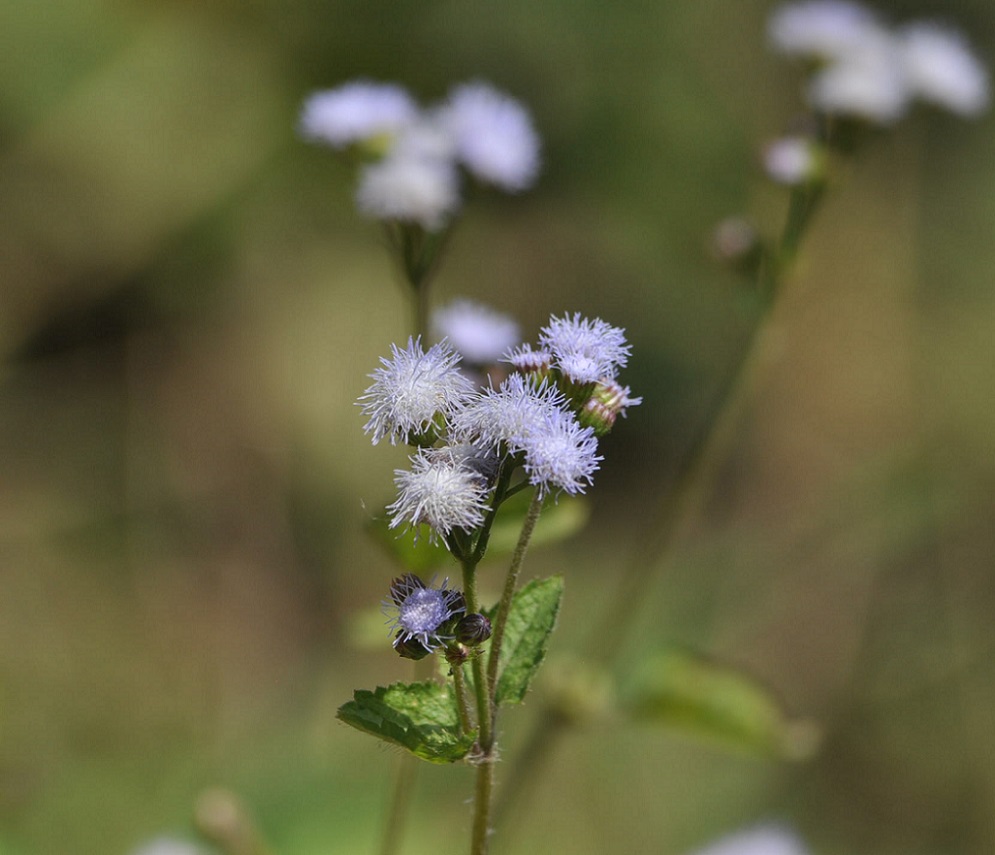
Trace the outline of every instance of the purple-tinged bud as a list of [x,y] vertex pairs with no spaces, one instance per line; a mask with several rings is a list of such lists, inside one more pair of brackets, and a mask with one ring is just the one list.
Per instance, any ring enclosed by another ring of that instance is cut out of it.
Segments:
[[596,436],[602,436],[611,430],[619,414],[624,416],[627,408],[642,403],[642,398],[629,398],[630,388],[622,386],[612,378],[604,378],[595,385],[591,396],[578,415],[578,421],[585,427],[593,427]]
[[409,594],[416,588],[426,588],[425,584],[419,577],[412,573],[407,573],[392,580],[389,590],[389,594],[390,598],[397,606],[401,606]]
[[412,637],[404,638],[405,633],[398,631],[394,644],[394,649],[401,657],[416,661],[422,659],[432,652],[416,637]]
[[462,643],[473,646],[479,645],[488,639],[492,633],[491,621],[484,615],[479,613],[474,613],[465,616],[458,621],[456,628],[456,637]]

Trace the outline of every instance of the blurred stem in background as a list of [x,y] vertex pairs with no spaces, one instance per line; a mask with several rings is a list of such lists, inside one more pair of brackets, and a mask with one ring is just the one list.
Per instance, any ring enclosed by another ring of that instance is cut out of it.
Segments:
[[[764,335],[780,293],[814,217],[824,197],[825,177],[817,176],[792,188],[785,224],[776,246],[761,256],[755,275],[759,307],[737,356],[700,421],[668,487],[660,493],[659,500],[642,529],[647,534],[628,560],[615,593],[595,629],[587,638],[584,660],[592,664],[592,669],[617,667],[628,631],[635,624],[631,616],[640,603],[674,543],[681,526],[698,505],[703,494],[714,481],[715,470],[724,457],[756,373],[764,361]],[[577,719],[576,711],[557,706],[555,698],[540,710],[517,758],[510,765],[509,778],[503,782],[494,813],[495,824],[500,824],[512,807],[522,804],[529,787],[535,785],[559,738]]]

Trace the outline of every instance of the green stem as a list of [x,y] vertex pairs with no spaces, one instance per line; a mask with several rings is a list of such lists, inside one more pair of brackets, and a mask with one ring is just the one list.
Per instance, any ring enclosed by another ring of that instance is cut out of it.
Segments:
[[[479,730],[478,741],[482,749],[493,744],[493,717],[491,713],[492,704],[488,692],[488,688],[480,655],[471,658],[471,668],[473,676],[477,710],[477,718]],[[463,561],[463,592],[466,603],[467,614],[479,613],[479,605],[476,590],[476,564],[471,558]]]
[[400,843],[408,815],[416,776],[418,760],[412,755],[406,753],[398,759],[390,801],[390,806],[380,850],[381,855],[393,855],[399,851]]
[[[517,545],[513,554],[502,597],[495,615],[486,675],[481,657],[476,656],[471,660],[477,699],[479,727],[474,819],[471,843],[471,855],[486,855],[489,845],[495,763],[497,758],[496,743],[496,711],[495,694],[499,656],[505,627],[525,554],[542,507],[542,498],[537,491],[529,508]],[[464,591],[468,613],[478,612],[475,584],[475,555],[483,554],[486,544],[483,534],[474,556],[463,563]],[[512,467],[506,467],[499,476],[490,523],[510,478]]]
[[[543,497],[537,489],[527,512],[519,538],[514,551],[500,602],[493,623],[487,670],[488,693],[493,698],[496,688],[500,654],[506,625],[524,558],[542,508]],[[483,745],[486,752],[490,746]]]
[[451,667],[457,701],[457,706],[460,722],[461,732],[465,734],[472,732],[473,726],[470,714],[469,701],[466,686],[465,677],[462,664],[456,664]]
[[475,808],[471,844],[471,855],[485,855],[488,851],[490,832],[490,818],[494,777],[494,757],[487,756],[480,759],[477,769],[475,792]]
[[491,507],[483,523],[474,548],[472,559],[475,565],[481,561],[486,552],[492,527],[501,503],[511,494],[507,489],[516,464],[507,462],[501,464],[491,503]]

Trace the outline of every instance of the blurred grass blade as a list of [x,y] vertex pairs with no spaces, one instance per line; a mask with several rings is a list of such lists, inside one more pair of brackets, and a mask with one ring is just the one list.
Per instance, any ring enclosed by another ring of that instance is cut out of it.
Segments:
[[818,728],[810,721],[789,719],[771,691],[744,672],[679,649],[657,652],[638,667],[635,678],[623,698],[623,708],[637,719],[677,729],[752,753],[784,759],[803,759],[815,752],[818,740]]
[[474,742],[475,733],[461,734],[455,700],[447,687],[431,682],[409,684],[395,683],[388,687],[378,687],[375,691],[357,690],[352,701],[339,708],[337,717],[349,725],[383,740],[403,747],[419,758],[435,763],[448,763],[458,761],[464,757]]

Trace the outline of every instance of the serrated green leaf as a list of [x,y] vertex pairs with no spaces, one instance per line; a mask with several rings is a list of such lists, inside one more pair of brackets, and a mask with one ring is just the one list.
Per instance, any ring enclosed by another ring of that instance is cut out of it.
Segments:
[[548,639],[554,628],[563,591],[563,579],[559,576],[530,582],[514,595],[509,613],[499,659],[499,674],[495,692],[495,699],[498,704],[522,702],[535,673],[545,656]]
[[[590,518],[590,506],[585,498],[577,496],[560,495],[555,501],[550,501],[543,509],[530,540],[530,548],[561,541],[579,532]],[[517,544],[524,520],[528,512],[531,501],[531,492],[527,490],[517,494],[501,505],[492,527],[488,543],[488,556],[511,554]]]
[[378,517],[369,522],[368,529],[371,534],[388,552],[404,570],[418,574],[424,574],[436,569],[452,557],[442,542],[432,542],[427,526],[412,527],[403,531],[390,529],[386,517]]
[[749,675],[732,667],[719,664],[685,651],[671,650],[656,653],[638,668],[635,679],[623,699],[623,705],[635,718],[678,729],[750,752],[787,759],[802,759],[814,751],[819,738],[814,723],[790,719],[770,690]]
[[462,759],[468,752],[476,737],[475,733],[461,734],[455,699],[448,687],[432,682],[410,684],[396,683],[388,687],[378,687],[375,691],[357,690],[354,694],[354,700],[341,706],[336,716],[349,725],[391,743],[401,746],[422,759],[436,763],[450,763]]

